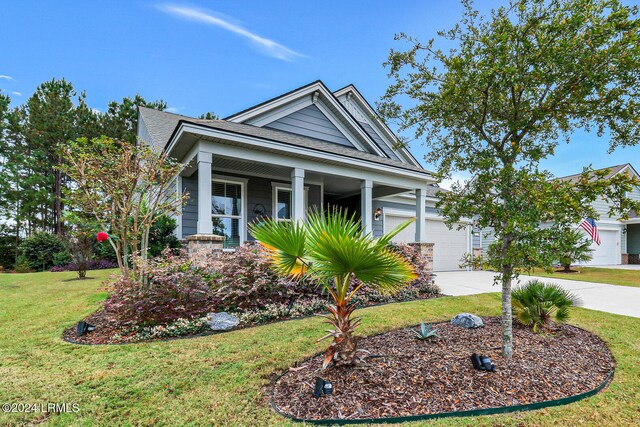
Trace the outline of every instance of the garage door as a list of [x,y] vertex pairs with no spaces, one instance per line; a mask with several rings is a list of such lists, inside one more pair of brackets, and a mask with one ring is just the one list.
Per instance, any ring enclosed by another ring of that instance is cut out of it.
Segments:
[[619,244],[619,231],[615,230],[604,230],[600,229],[599,231],[601,242],[600,246],[592,242],[591,246],[593,258],[588,263],[584,263],[584,265],[614,265],[621,264],[621,252]]
[[[466,228],[459,231],[455,229],[449,230],[443,221],[428,219],[426,221],[426,241],[434,244],[434,271],[460,270],[460,260],[468,250],[468,234]],[[395,227],[409,218],[405,216],[387,214],[384,218],[384,232],[386,233],[394,229]],[[415,241],[415,224],[412,224],[392,239],[395,242],[411,242]]]

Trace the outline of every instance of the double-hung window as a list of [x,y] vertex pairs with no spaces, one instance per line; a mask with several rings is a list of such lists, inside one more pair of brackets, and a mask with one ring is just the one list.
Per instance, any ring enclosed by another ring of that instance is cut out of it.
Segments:
[[244,187],[243,183],[219,180],[214,179],[212,183],[212,212],[213,234],[221,235],[225,237],[224,248],[233,248],[239,246],[244,240],[243,235],[244,231],[243,216],[244,194],[243,196]]

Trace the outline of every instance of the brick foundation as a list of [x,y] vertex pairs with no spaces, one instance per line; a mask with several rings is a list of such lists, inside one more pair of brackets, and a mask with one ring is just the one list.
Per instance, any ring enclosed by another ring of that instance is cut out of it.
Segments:
[[186,237],[187,251],[189,257],[197,264],[203,263],[209,258],[214,257],[218,257],[222,252],[224,241],[225,240],[224,236],[220,236],[211,234],[197,234]]
[[621,264],[624,265],[629,264],[629,254],[622,254],[621,259]]
[[640,254],[628,254],[628,264],[640,264]]

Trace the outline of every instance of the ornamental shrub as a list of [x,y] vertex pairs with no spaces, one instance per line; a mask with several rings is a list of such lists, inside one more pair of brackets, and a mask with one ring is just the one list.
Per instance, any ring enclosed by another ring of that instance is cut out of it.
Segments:
[[104,312],[108,319],[118,327],[166,325],[181,318],[190,319],[202,316],[211,311],[215,311],[216,302],[210,285],[211,277],[207,272],[195,267],[183,254],[175,255],[166,249],[161,256],[150,261],[147,269],[144,273],[147,280],[137,282],[126,276],[121,276],[108,287],[110,294],[104,304]]
[[64,258],[64,254],[59,254],[67,252],[63,241],[56,236],[45,232],[38,232],[20,242],[19,248],[22,256],[30,268],[37,271],[45,271],[54,266],[56,260],[60,261]]
[[213,282],[214,293],[220,304],[220,308],[226,310],[247,310],[263,308],[273,304],[292,304],[296,299],[320,295],[321,290],[318,284],[308,279],[299,281],[278,275],[270,267],[270,261],[267,251],[257,244],[246,244],[239,247],[233,252],[226,252],[218,259],[212,260],[211,267],[219,273]]
[[527,326],[531,326],[535,333],[541,327],[547,329],[551,323],[551,319],[555,317],[556,322],[563,323],[567,321],[569,317],[569,309],[582,304],[580,298],[576,295],[553,283],[545,283],[537,279],[529,281],[526,285],[512,289],[512,305],[514,313],[519,322]]

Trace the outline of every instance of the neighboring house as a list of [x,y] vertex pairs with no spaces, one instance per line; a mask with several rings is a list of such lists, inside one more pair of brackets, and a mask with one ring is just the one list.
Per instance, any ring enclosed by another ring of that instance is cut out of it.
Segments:
[[378,236],[410,217],[417,217],[416,223],[397,237],[396,241],[434,243],[434,270],[458,269],[459,260],[471,247],[470,230],[448,230],[435,209],[435,193],[438,189],[431,173],[423,168],[407,149],[399,146],[397,138],[352,84],[333,93],[319,80],[220,120],[203,120],[140,107],[138,120],[139,138],[187,165],[177,181],[176,192],[186,191],[191,195],[178,220],[178,236],[192,240],[212,235],[225,236],[224,247],[231,248],[254,239],[248,232],[248,224],[264,216],[286,220],[303,218],[308,208],[325,209],[335,205],[346,209],[361,217],[363,229]]
[[[593,258],[586,265],[617,265],[629,263],[640,263],[638,259],[640,252],[640,217],[637,212],[631,212],[629,220],[621,220],[616,217],[609,217],[609,205],[605,200],[601,199],[593,203],[593,207],[600,216],[596,221],[601,239],[601,245],[591,244]],[[473,248],[481,248],[484,254],[494,239],[490,229],[486,229],[481,232],[473,232]],[[628,163],[601,169],[609,169],[610,173],[604,178],[608,179],[616,174],[627,173],[640,177],[632,165]],[[640,201],[640,188],[635,187],[633,191],[626,195],[631,199]],[[580,178],[581,174],[577,174],[559,178],[560,180],[575,181]]]

